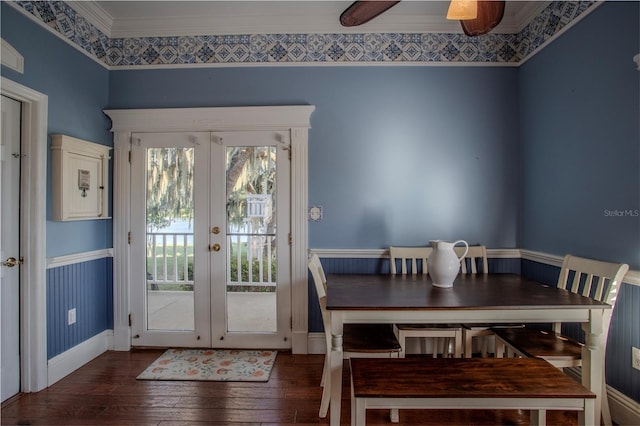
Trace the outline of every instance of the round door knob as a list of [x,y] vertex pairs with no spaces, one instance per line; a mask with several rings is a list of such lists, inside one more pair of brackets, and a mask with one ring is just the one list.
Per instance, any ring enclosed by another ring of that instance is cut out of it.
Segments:
[[211,246],[211,249],[216,252],[220,251],[221,247],[220,244],[216,243]]
[[15,257],[10,257],[5,260],[7,261],[2,262],[2,264],[3,266],[12,267],[16,266],[19,262],[18,261]]

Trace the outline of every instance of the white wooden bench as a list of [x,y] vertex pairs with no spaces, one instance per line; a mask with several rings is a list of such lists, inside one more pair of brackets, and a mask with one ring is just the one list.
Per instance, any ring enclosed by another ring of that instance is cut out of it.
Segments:
[[531,425],[546,425],[546,410],[580,410],[579,423],[583,425],[595,425],[594,414],[595,394],[545,361],[534,358],[441,358],[412,357],[414,358],[351,359],[351,425],[366,425],[366,409],[514,409],[531,410]]

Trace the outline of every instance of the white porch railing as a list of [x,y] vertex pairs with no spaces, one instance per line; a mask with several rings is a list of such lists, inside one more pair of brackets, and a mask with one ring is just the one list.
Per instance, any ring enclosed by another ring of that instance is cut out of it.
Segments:
[[[227,286],[252,287],[275,287],[276,281],[274,263],[273,243],[275,239],[275,234],[262,234],[234,233],[227,236],[227,256],[228,262],[226,266]],[[147,281],[153,291],[160,289],[160,285],[178,285],[184,290],[193,290],[193,233],[147,233]]]

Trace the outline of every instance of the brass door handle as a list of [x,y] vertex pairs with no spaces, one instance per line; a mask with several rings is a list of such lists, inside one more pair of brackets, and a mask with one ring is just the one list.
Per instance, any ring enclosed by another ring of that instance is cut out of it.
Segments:
[[2,266],[13,267],[17,265],[22,263],[22,259],[20,260],[18,260],[14,257],[9,257],[5,261],[1,263]]
[[220,244],[216,243],[210,246],[210,250],[213,251],[217,252],[220,251],[221,247]]

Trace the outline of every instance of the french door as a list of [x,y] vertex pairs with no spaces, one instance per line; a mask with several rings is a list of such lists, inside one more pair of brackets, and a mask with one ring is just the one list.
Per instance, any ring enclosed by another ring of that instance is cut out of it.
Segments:
[[266,131],[248,132],[133,133],[132,138],[131,242],[132,258],[132,346],[162,346],[240,348],[288,348],[291,334],[290,253],[288,238],[290,226],[289,134]]

